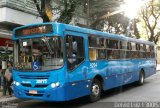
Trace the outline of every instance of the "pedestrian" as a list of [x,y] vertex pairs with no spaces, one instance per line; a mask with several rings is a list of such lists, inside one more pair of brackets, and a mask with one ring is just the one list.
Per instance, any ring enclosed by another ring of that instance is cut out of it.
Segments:
[[13,83],[12,72],[12,63],[10,62],[7,63],[7,68],[5,72],[5,76],[7,83],[7,89],[9,93],[10,97],[11,95],[12,97],[13,91],[11,87],[12,83]]
[[2,69],[1,74],[1,79],[2,83],[1,81],[2,85],[3,96],[6,96],[7,86],[7,82],[5,77],[5,73],[6,69]]
[[2,88],[2,65],[0,65],[0,88]]

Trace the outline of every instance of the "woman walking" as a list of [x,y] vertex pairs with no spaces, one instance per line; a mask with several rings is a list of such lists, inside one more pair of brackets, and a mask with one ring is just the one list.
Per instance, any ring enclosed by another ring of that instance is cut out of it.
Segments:
[[10,62],[7,63],[7,68],[5,72],[5,76],[7,81],[7,89],[9,93],[10,97],[11,95],[12,97],[13,91],[11,87],[13,81],[12,74],[12,63]]

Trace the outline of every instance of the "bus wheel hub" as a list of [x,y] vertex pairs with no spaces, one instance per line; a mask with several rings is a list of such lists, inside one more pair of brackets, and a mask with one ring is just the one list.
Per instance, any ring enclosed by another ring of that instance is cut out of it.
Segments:
[[98,96],[99,92],[99,86],[97,85],[93,85],[92,88],[92,92],[94,96]]

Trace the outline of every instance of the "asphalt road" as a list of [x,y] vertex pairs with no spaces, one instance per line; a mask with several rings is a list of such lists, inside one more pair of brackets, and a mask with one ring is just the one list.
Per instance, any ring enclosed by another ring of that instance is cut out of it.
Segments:
[[[8,103],[7,108],[117,108],[123,108],[127,106],[128,107],[137,107],[135,108],[144,107],[151,108],[156,107],[154,108],[160,107],[160,72],[156,72],[158,73],[146,79],[144,85],[140,86],[138,86],[135,84],[131,84],[126,86],[120,87],[113,89],[107,91],[103,93],[101,100],[98,100],[100,101],[94,103],[90,103],[85,100],[85,98],[81,98],[68,102],[49,102],[30,100],[17,103]],[[6,108],[5,106],[4,108]]]

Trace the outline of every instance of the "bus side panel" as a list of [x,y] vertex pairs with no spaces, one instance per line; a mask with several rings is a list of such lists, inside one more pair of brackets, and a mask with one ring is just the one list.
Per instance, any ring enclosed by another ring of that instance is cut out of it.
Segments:
[[105,80],[105,89],[108,89],[119,86],[123,84],[123,71],[121,70],[123,70],[121,66],[121,62],[120,64],[121,61],[114,60],[110,60],[109,62],[108,60],[108,67],[106,75],[107,77]]
[[72,71],[69,71],[68,73],[69,77],[69,81],[67,91],[66,93],[69,100],[84,96],[89,94],[90,92],[90,87],[89,89],[90,81],[88,81],[86,75],[88,72],[87,62],[83,62],[80,66]]
[[105,80],[105,88],[108,89],[109,89],[123,85],[131,83],[137,80],[138,80],[138,74],[137,76],[138,70],[137,62],[134,62],[130,60],[119,60],[117,61],[109,61],[108,64],[108,75],[107,73],[108,78],[109,79]]
[[70,100],[78,98],[84,96],[88,95],[90,93],[90,89],[89,88],[90,82],[84,81],[85,80],[77,82],[72,83],[68,83],[67,89],[65,90],[65,94],[66,100]]
[[[92,61],[88,62],[89,64],[89,68],[87,74],[87,79],[93,81],[93,80],[96,76],[97,75],[101,76],[101,77],[105,83],[105,81],[105,79],[107,71],[107,66],[108,68],[106,60],[101,60],[103,61]],[[104,84],[103,88],[104,87],[105,90],[105,84]]]
[[132,60],[130,59],[123,62],[126,62],[122,64],[127,67],[127,69],[124,74],[124,85],[127,84],[137,81],[139,78],[139,69],[140,71],[139,64],[139,60],[133,60],[135,59]]
[[124,66],[122,70],[121,61],[115,60],[101,60],[103,61],[98,61],[90,62],[90,68],[88,73],[90,74],[87,74],[88,78],[89,79],[93,79],[96,75],[100,75],[103,79],[104,83],[104,85],[103,89],[105,90],[109,89],[123,85],[123,74],[126,70]]
[[150,65],[150,60],[148,59],[147,58],[144,64],[145,77],[148,77],[150,73],[151,69],[150,67],[151,63]]
[[145,73],[145,77],[148,77],[156,73],[156,61],[153,59],[149,59],[145,61],[145,66],[144,67]]

